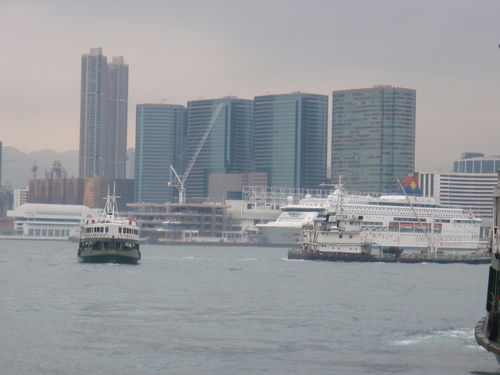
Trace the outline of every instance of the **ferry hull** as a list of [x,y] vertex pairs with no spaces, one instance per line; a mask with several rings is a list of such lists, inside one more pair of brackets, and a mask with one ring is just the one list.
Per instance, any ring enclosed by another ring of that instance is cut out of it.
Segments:
[[114,263],[137,264],[140,259],[140,254],[139,250],[133,250],[128,252],[120,250],[99,250],[85,249],[79,252],[79,257],[82,262],[91,263]]
[[396,261],[395,256],[391,254],[387,254],[379,256],[376,256],[365,252],[361,253],[336,252],[330,251],[309,251],[302,249],[290,249],[288,252],[288,259],[297,260],[318,260],[338,262],[363,262],[392,261]]
[[494,355],[498,363],[500,364],[500,345],[498,342],[490,340],[488,337],[487,327],[488,315],[480,320],[477,324],[475,328],[475,338],[478,344],[483,347]]

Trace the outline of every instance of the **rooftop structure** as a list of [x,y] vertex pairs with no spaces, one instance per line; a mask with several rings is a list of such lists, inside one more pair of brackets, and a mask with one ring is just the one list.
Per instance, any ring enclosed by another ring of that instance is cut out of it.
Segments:
[[458,173],[490,174],[496,174],[500,167],[500,156],[486,156],[482,153],[464,152],[462,155],[461,160],[454,161],[454,165],[453,172]]

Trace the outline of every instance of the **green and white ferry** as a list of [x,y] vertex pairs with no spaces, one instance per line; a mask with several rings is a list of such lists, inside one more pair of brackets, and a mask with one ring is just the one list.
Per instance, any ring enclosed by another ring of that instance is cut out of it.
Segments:
[[111,196],[108,191],[106,203],[102,216],[98,219],[90,219],[85,221],[81,226],[78,252],[78,256],[82,262],[119,263],[124,263],[137,264],[141,257],[139,247],[139,232],[137,223],[127,219],[123,219],[119,217],[116,200],[117,196],[113,193]]

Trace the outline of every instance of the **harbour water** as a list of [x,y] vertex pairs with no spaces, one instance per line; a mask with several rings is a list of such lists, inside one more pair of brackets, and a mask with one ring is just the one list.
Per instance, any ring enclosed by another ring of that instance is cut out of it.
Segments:
[[139,265],[87,264],[77,261],[75,243],[0,240],[0,374],[40,374],[309,374],[500,374],[500,368],[494,357],[476,344],[473,334],[474,325],[485,313],[485,299],[488,265],[446,264],[339,263],[286,260],[287,250],[281,248],[194,246],[141,246],[142,259]]

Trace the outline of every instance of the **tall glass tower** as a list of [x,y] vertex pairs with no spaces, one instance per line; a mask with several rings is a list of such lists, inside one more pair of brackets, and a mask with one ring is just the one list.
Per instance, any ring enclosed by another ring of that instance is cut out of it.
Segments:
[[173,195],[178,193],[167,186],[170,179],[170,171],[169,166],[173,165],[176,171],[182,171],[184,167],[182,154],[186,147],[186,108],[180,105],[158,104],[139,104],[136,109],[136,136],[135,159],[135,202],[161,203],[173,202]]
[[333,181],[337,181],[341,177],[348,190],[369,193],[389,193],[394,191],[398,185],[397,178],[403,180],[408,174],[414,172],[415,164],[415,129],[416,91],[412,89],[394,87],[387,85],[382,85],[371,88],[334,91],[332,95],[332,153],[331,164]]
[[188,146],[186,156],[186,165],[190,162],[200,142],[205,129],[208,125],[216,108],[222,103],[223,105],[205,142],[186,180],[186,197],[208,197],[208,184],[210,174],[247,173],[253,172],[252,154],[253,140],[253,101],[234,97],[225,97],[220,99],[188,101]]
[[102,48],[91,48],[90,53],[82,56],[81,93],[80,134],[79,165],[79,178],[94,177],[104,177],[104,152],[105,148],[104,141],[104,130],[106,121],[107,83],[107,58],[102,53]]
[[326,181],[327,161],[327,149],[328,97],[324,95],[299,93],[259,96],[254,98],[254,156],[255,172],[267,172],[270,186],[275,187],[298,188],[318,188],[320,184]]
[[81,90],[79,172],[79,178],[98,177],[125,178],[125,172],[127,127],[128,79],[128,67],[123,61],[123,57],[114,57],[112,63],[107,64],[107,57],[103,55],[101,48],[91,48],[89,54],[82,55]]

